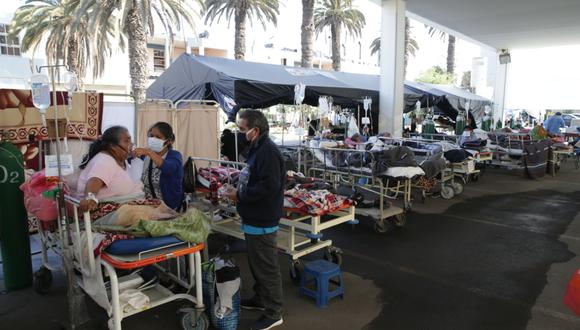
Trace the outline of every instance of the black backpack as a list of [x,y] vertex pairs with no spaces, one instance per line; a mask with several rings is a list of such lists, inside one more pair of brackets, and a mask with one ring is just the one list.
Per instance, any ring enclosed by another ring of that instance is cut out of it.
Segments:
[[195,164],[192,158],[193,157],[188,157],[187,161],[185,163],[183,168],[184,172],[183,181],[183,189],[185,194],[192,193],[196,192],[195,191],[196,179],[196,171]]

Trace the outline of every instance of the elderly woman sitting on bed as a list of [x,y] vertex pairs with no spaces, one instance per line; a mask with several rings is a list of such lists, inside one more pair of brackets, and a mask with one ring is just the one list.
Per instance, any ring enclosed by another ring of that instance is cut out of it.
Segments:
[[106,199],[114,197],[127,196],[131,196],[135,198],[143,197],[143,187],[141,182],[136,182],[132,180],[127,170],[127,159],[130,153],[132,145],[131,141],[131,137],[127,129],[121,126],[114,126],[107,129],[99,139],[91,144],[88,155],[86,155],[80,166],[82,170],[79,177],[77,185],[77,192],[84,197],[81,201],[79,208],[81,212],[89,211],[93,209],[98,205],[99,199]]

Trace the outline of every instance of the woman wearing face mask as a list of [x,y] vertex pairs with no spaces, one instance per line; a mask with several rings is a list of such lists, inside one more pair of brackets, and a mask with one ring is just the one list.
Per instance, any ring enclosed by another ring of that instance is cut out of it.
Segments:
[[175,139],[172,127],[167,122],[158,122],[151,127],[148,132],[148,144],[147,148],[137,148],[134,152],[134,156],[143,158],[145,162],[142,177],[146,197],[161,199],[169,207],[176,210],[180,208],[183,201],[183,164],[182,155],[177,151],[172,149],[172,145]]
[[99,139],[91,144],[89,152],[84,158],[80,166],[82,170],[77,183],[77,192],[85,197],[80,203],[80,211],[83,212],[91,210],[95,208],[101,199],[108,199],[113,197],[130,196],[137,198],[143,196],[143,188],[141,182],[134,182],[127,171],[127,165],[126,161],[129,155],[132,146],[131,137],[127,129],[121,126],[114,126],[107,129]]

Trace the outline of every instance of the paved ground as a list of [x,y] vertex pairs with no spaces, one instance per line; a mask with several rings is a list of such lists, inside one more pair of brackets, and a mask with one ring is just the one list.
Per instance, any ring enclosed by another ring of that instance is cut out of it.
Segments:
[[[463,195],[451,201],[428,199],[426,203],[415,205],[405,228],[386,236],[379,236],[372,231],[371,221],[363,221],[358,227],[342,226],[327,233],[337,246],[343,248],[347,295],[344,300],[333,300],[329,308],[320,311],[310,299],[299,296],[289,280],[286,259],[282,256],[286,304],[285,325],[279,329],[523,329],[580,329],[580,320],[563,306],[562,299],[569,277],[580,265],[580,173],[568,170],[556,178],[546,178],[536,181],[527,180],[505,171],[489,171],[479,182],[468,185]],[[64,279],[57,274],[53,293],[42,298],[27,290],[0,295],[0,329],[57,329],[66,316]],[[175,304],[146,312],[143,316],[130,318],[123,323],[125,329],[178,329],[176,310],[180,305]],[[243,253],[243,242],[232,245],[244,276],[244,293],[248,292],[250,282]],[[104,313],[89,302],[89,311],[94,321],[89,328],[102,329]],[[240,328],[245,328],[258,314],[244,312]]]

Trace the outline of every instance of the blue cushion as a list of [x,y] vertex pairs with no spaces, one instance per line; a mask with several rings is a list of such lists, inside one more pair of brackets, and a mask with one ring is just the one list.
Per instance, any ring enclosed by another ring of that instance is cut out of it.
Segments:
[[105,251],[110,254],[116,255],[120,255],[135,254],[152,249],[159,248],[168,245],[183,242],[171,234],[168,236],[154,237],[119,240],[115,241],[107,247]]

